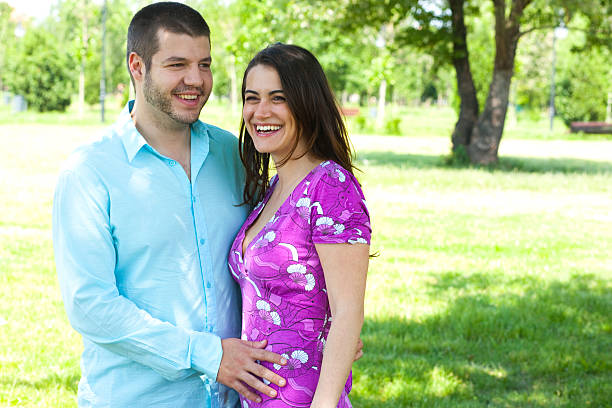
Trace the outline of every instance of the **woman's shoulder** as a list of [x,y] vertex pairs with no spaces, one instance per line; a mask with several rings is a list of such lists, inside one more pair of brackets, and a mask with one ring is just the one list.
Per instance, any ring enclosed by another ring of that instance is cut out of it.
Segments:
[[346,189],[352,186],[356,186],[358,191],[361,191],[359,182],[352,173],[333,160],[326,160],[319,165],[310,183],[311,188],[313,192],[320,189],[326,190],[333,189]]

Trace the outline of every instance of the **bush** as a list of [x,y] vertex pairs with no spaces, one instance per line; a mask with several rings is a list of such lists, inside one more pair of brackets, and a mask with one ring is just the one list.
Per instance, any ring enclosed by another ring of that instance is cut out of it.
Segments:
[[556,84],[556,91],[555,106],[557,115],[569,126],[572,121],[605,121],[606,113],[607,94],[609,87],[610,74],[609,69],[609,62],[603,52],[591,51],[588,57],[582,54],[574,54],[566,66],[561,69],[560,79]]
[[4,73],[4,82],[12,93],[22,95],[30,106],[40,112],[47,111],[65,111],[69,104],[74,87],[73,78],[74,63],[68,54],[61,50],[51,34],[41,29],[29,28],[22,40],[17,44],[15,49],[10,51],[10,56],[7,60],[8,69]]
[[385,121],[385,133],[391,135],[400,135],[401,133],[400,125],[401,123],[401,119],[399,118],[391,118]]

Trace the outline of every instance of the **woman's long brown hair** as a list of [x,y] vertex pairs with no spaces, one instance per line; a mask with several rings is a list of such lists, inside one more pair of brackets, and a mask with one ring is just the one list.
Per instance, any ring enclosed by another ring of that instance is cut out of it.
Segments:
[[[346,128],[338,103],[332,92],[323,70],[314,55],[304,48],[294,45],[275,43],[260,51],[250,62],[245,71],[242,86],[242,99],[244,107],[246,79],[251,69],[258,65],[264,65],[275,69],[279,76],[288,105],[297,125],[297,137],[288,155],[275,165],[279,168],[291,158],[301,140],[307,152],[322,160],[333,160],[353,175],[353,156]],[[240,127],[239,146],[241,160],[246,169],[246,182],[243,195],[244,203],[256,203],[262,199],[269,187],[270,154],[257,152],[242,118]]]

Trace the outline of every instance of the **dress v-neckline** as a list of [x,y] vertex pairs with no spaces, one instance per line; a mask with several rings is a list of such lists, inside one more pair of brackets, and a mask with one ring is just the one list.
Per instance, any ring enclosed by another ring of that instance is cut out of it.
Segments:
[[296,185],[291,192],[281,204],[271,217],[245,246],[245,241],[247,230],[249,230],[257,220],[263,211],[269,200],[278,182],[278,175],[275,175],[275,179],[262,200],[256,213],[252,212],[253,217],[244,227],[242,231],[242,239],[240,244],[240,248],[243,261],[246,253],[249,248],[260,239],[260,235],[264,232],[271,221],[276,218],[279,212],[291,198],[297,190],[321,165],[324,161],[318,164],[303,177]]

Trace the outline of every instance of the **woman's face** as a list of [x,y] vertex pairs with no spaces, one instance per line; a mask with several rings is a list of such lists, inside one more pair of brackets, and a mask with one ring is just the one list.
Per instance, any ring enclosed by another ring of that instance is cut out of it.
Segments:
[[290,109],[277,71],[272,67],[265,65],[256,65],[247,73],[244,99],[243,114],[244,123],[258,152],[263,153],[270,153],[275,162],[282,160],[288,155],[297,137],[297,131],[296,122]]

